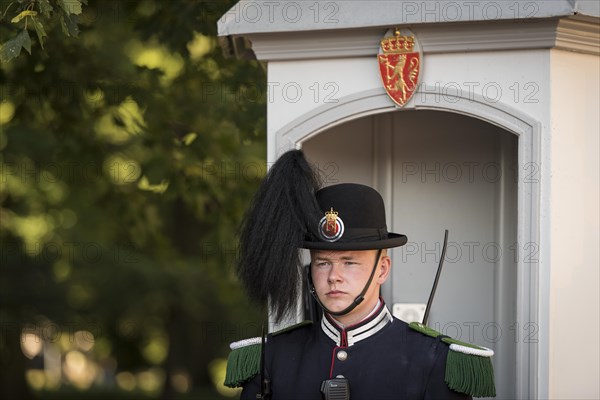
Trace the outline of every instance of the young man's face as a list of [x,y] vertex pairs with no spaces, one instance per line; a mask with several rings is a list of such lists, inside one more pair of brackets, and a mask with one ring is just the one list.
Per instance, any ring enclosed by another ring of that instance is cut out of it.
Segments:
[[[361,292],[366,284],[374,266],[378,250],[352,251],[337,251],[315,250],[311,252],[311,271],[313,283],[317,294],[322,304],[328,309],[333,312],[341,311],[348,307]],[[344,325],[358,322],[371,312],[376,303],[379,296],[379,287],[387,278],[390,268],[390,260],[386,253],[382,252],[371,284],[365,295],[364,301],[344,318],[338,318]]]

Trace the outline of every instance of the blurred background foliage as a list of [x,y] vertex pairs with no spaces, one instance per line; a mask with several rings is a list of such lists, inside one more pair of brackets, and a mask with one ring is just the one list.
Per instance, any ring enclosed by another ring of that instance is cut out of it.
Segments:
[[[265,73],[259,62],[224,59],[216,39],[216,21],[235,1],[145,0],[137,1],[19,0],[0,3],[0,43],[4,43],[0,77],[0,334],[0,399],[57,398],[219,398],[236,393],[220,392],[229,342],[259,334],[264,311],[248,303],[232,272],[237,226],[265,171]],[[13,58],[10,49],[25,49]]]

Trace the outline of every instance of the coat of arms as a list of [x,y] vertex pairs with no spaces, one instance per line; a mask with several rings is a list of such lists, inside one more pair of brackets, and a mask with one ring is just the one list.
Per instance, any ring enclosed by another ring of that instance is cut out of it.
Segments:
[[414,35],[407,31],[402,32],[396,29],[394,36],[385,37],[381,42],[381,46],[378,58],[380,72],[385,90],[392,100],[399,106],[403,107],[413,94],[417,88],[421,64],[421,57],[417,43]]
[[339,219],[338,212],[332,209],[325,212],[325,216],[320,220],[319,225],[319,234],[322,239],[329,242],[335,242],[343,235],[344,231],[344,224],[340,217]]

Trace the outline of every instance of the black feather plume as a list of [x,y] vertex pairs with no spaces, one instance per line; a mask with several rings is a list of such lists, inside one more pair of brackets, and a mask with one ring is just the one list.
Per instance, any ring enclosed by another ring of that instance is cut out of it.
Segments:
[[241,228],[240,241],[236,271],[251,299],[255,300],[263,304],[269,299],[276,321],[281,320],[295,304],[299,294],[301,279],[300,249],[308,232],[314,233],[317,223],[322,216],[314,193],[319,189],[320,183],[318,174],[309,164],[300,150],[292,150],[283,154],[270,169],[263,181],[246,215]]

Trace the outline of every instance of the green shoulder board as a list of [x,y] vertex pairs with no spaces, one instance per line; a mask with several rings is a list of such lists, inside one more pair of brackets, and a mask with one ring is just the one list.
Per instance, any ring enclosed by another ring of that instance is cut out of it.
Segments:
[[[495,397],[496,393],[494,381],[493,369],[491,358],[494,354],[493,350],[486,348],[459,341],[445,336],[441,341],[450,345],[446,362],[445,380],[449,388],[458,392],[464,393],[476,397]],[[410,328],[421,333],[436,338],[442,334],[420,323],[414,322],[409,324]]]
[[230,344],[231,351],[228,358],[225,381],[224,385],[231,388],[240,387],[259,373],[262,341],[262,337],[256,337],[235,342]]
[[[250,380],[260,372],[260,367],[262,340],[262,337],[256,337],[235,342],[230,344],[231,351],[228,358],[225,381],[224,385],[231,388],[240,387]],[[304,322],[289,326],[273,333],[272,336],[274,336],[291,331],[306,325],[312,324],[312,321],[302,321]]]

